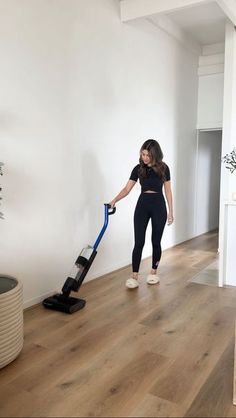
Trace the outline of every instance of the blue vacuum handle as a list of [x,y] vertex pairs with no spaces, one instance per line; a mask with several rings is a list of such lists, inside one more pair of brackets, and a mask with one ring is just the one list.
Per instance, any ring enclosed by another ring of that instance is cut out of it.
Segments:
[[108,225],[108,217],[116,212],[116,207],[110,208],[112,207],[108,204],[104,204],[104,224],[95,243],[93,247],[93,248],[96,252],[96,250],[103,236]]
[[116,208],[115,205],[112,209],[110,205],[111,204],[105,204],[105,206],[108,206],[108,215],[111,215],[115,213],[116,212]]

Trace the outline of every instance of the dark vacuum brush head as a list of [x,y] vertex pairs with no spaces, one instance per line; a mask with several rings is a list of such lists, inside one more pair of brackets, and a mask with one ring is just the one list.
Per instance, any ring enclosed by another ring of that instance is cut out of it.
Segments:
[[43,304],[46,308],[63,312],[71,314],[81,309],[85,306],[86,302],[85,300],[71,297],[69,295],[68,297],[63,295],[64,294],[56,294],[52,296],[47,298],[43,301]]

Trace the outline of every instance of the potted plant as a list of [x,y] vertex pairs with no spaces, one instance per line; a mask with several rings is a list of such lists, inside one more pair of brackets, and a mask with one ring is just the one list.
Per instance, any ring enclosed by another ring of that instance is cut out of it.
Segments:
[[223,161],[226,165],[226,168],[230,170],[231,174],[232,173],[236,170],[236,148],[235,148],[228,154],[227,154],[223,157]]
[[[236,148],[233,148],[233,149],[230,153],[225,155],[222,159],[225,164],[227,170],[228,169],[232,174],[236,169]],[[233,192],[232,195],[232,199],[235,200],[236,200],[236,192]]]
[[[21,351],[23,346],[23,288],[21,283],[17,278],[2,274],[0,277],[0,342],[1,340],[0,349],[0,369],[7,365],[15,359]],[[3,163],[0,163],[0,175],[3,175]],[[0,218],[3,218],[3,213],[0,211]],[[0,185],[0,193],[2,189]],[[1,195],[0,199],[2,199]]]

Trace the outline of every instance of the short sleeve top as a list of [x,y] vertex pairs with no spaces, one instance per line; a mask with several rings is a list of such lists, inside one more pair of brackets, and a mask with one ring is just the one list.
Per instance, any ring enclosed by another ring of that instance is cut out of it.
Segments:
[[[141,192],[144,192],[150,190],[158,193],[162,193],[162,188],[164,183],[163,181],[155,170],[151,167],[146,166],[147,173],[147,177],[140,177],[139,171],[140,165],[141,164],[137,164],[133,169],[130,176],[130,180],[136,181],[139,179],[141,187]],[[165,171],[165,177],[166,181],[170,181],[170,171],[168,166],[166,164]]]

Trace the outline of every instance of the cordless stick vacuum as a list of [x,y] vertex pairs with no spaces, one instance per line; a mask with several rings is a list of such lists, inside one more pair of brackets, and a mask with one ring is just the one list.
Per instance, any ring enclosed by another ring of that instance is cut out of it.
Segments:
[[86,301],[82,299],[76,298],[70,296],[70,292],[73,291],[77,292],[86,276],[93,261],[97,253],[97,248],[103,236],[108,225],[108,221],[109,215],[115,214],[116,208],[111,208],[109,204],[104,204],[104,224],[93,246],[88,245],[87,247],[83,248],[76,261],[73,267],[72,272],[65,282],[62,289],[62,293],[54,295],[43,300],[44,307],[50,309],[60,311],[71,314],[81,309],[86,305]]

